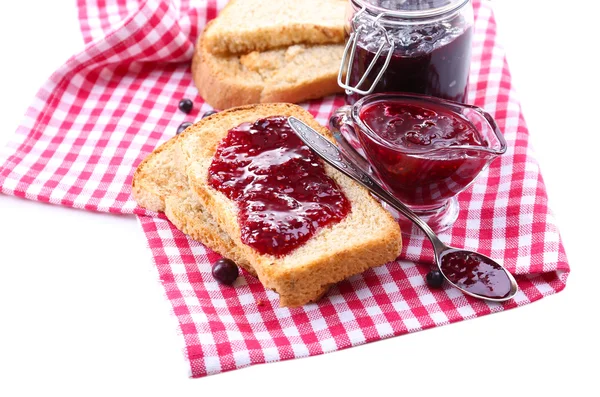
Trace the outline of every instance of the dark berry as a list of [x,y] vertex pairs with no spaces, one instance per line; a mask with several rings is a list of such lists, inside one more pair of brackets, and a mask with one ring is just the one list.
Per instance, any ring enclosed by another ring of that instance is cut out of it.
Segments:
[[239,269],[235,263],[231,259],[221,258],[213,265],[212,270],[213,277],[220,283],[230,285],[236,280],[239,275]]
[[428,285],[432,288],[441,288],[444,280],[444,278],[442,274],[439,270],[431,270],[426,276],[426,280]]
[[177,134],[179,134],[186,130],[186,129],[192,125],[194,124],[190,122],[183,122],[177,129],[176,135]]
[[202,119],[207,117],[213,114],[219,113],[218,112],[214,110],[211,110],[206,112],[202,115]]
[[184,98],[179,102],[178,106],[181,111],[187,114],[189,114],[191,111],[193,107],[193,103],[190,99],[186,98]]

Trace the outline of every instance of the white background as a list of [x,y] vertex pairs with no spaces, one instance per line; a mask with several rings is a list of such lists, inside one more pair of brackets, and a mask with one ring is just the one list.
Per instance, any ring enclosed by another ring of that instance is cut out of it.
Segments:
[[[498,0],[493,2],[503,43],[547,187],[551,206],[556,215],[572,270],[565,291],[522,308],[320,356],[252,367],[197,380],[188,379],[173,319],[156,278],[144,237],[133,217],[88,213],[0,195],[0,396],[191,395],[323,395],[486,395],[585,396],[598,394],[599,359],[598,294],[600,277],[598,201],[600,133],[600,95],[597,26],[598,7],[596,2]],[[51,72],[82,47],[74,1],[3,1],[0,10],[0,144],[4,144],[16,128],[32,97]]]

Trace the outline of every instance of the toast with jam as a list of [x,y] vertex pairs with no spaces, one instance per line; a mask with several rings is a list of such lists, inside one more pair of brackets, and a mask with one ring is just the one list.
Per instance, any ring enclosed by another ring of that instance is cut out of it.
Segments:
[[328,44],[344,42],[344,24],[346,0],[279,0],[275,1],[253,0],[231,0],[221,11],[218,16],[213,22],[211,28],[205,32],[205,44],[210,52],[217,55],[236,54],[245,54],[255,51],[262,51],[299,44]]
[[236,254],[247,261],[265,287],[275,290],[280,296],[280,306],[299,306],[318,299],[329,286],[351,276],[394,260],[401,250],[401,236],[398,224],[364,188],[323,162],[298,140],[287,123],[287,117],[292,116],[300,119],[331,140],[331,135],[327,129],[319,125],[307,111],[293,104],[258,104],[235,108],[209,116],[190,127],[177,138],[179,169],[185,170],[189,189],[204,211],[210,215],[221,231],[231,239]]
[[[189,186],[187,176],[181,160],[180,141],[184,135],[176,135],[158,147],[139,164],[134,174],[132,185],[132,194],[138,205],[151,211],[164,213],[171,223],[178,229],[221,255],[234,261],[247,272],[256,277],[256,272],[242,251],[236,246],[231,238],[222,229],[211,214],[196,198]],[[315,300],[327,292],[329,286],[325,285],[315,296]]]

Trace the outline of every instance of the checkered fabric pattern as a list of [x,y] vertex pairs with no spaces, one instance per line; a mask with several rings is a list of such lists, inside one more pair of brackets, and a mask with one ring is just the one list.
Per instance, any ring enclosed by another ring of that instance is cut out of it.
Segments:
[[[195,120],[210,107],[199,98],[191,79],[189,63],[198,32],[224,5],[225,1],[147,0],[78,0],[81,29],[87,45],[54,73],[37,94],[10,144],[0,154],[0,188],[2,193],[87,210],[137,215],[148,240],[163,287],[178,321],[191,376],[200,377],[250,365],[319,354],[521,306],[564,289],[569,269],[556,225],[548,207],[544,184],[528,140],[527,130],[511,81],[503,51],[496,41],[496,27],[489,1],[475,1],[475,27],[470,97],[495,117],[508,143],[508,150],[466,191],[459,195],[461,213],[454,227],[440,236],[446,243],[475,250],[501,260],[516,275],[521,290],[515,299],[499,305],[470,298],[452,288],[431,291],[423,281],[434,256],[424,236],[405,234],[403,252],[398,260],[339,283],[318,303],[292,309],[278,308],[277,294],[265,290],[256,279],[244,273],[233,287],[221,286],[211,277],[211,265],[219,256],[181,233],[161,214],[150,213],[136,206],[130,195],[130,184],[135,166],[158,145],[173,136],[179,123]],[[302,104],[324,125],[333,110],[344,103],[340,95]],[[192,98],[196,106],[189,116],[179,111],[176,104],[183,97]]]

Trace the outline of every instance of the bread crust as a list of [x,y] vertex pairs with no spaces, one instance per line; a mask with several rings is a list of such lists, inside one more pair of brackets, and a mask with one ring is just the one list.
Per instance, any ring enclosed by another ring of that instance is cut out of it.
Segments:
[[[203,43],[203,35],[198,40],[198,41],[192,61],[192,77],[200,95],[206,102],[216,109],[226,109],[233,106],[255,103],[259,103],[263,88],[258,82],[254,83],[250,82],[260,78],[257,74],[254,79],[239,79],[224,73],[217,63],[217,59],[207,51]],[[211,25],[208,23],[207,28]]]
[[262,0],[231,0],[221,11],[214,23],[214,29],[208,32],[206,39],[207,48],[213,54],[221,55],[236,54],[244,54],[254,51],[264,51],[299,44],[328,44],[344,42],[344,17],[346,5],[346,0],[279,0],[275,2],[266,2]]
[[228,130],[244,122],[270,116],[294,116],[302,120],[331,140],[329,131],[317,123],[310,114],[300,107],[292,104],[260,104],[240,107],[215,114],[190,127],[185,133],[185,143],[180,146],[190,187],[200,203],[212,213],[216,221],[231,238],[255,270],[261,283],[280,294],[280,306],[299,306],[318,299],[328,285],[338,282],[352,275],[360,273],[369,268],[381,265],[393,260],[398,256],[401,248],[401,236],[398,224],[366,190],[326,164],[326,173],[335,180],[351,203],[352,211],[340,222],[321,229],[307,242],[289,254],[282,257],[261,254],[241,241],[237,205],[207,184],[208,170],[218,144],[226,135]]

